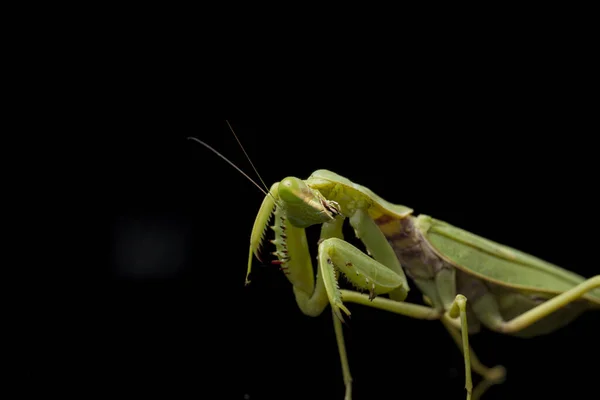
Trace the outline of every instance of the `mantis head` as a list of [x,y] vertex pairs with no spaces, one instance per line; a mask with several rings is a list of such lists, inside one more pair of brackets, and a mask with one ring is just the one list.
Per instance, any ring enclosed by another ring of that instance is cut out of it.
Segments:
[[[332,221],[341,214],[341,208],[337,202],[328,200],[316,189],[311,188],[305,181],[295,177],[287,177],[280,182],[274,183],[265,197],[255,221],[251,235],[246,284],[250,283],[248,277],[250,273],[253,254],[260,260],[258,252],[265,235],[271,215],[275,216],[272,228],[275,234],[275,239],[270,242],[276,245],[277,250],[274,254],[279,260],[272,262],[281,265],[288,278],[297,286],[301,287],[307,292],[312,292],[312,267],[305,251],[306,241],[304,229],[312,225],[321,224]],[[309,267],[304,269],[305,264]]]
[[310,187],[302,180],[294,177],[286,177],[277,185],[277,192],[279,199],[279,205],[283,210],[290,223],[296,227],[301,228],[305,228],[315,224],[319,224],[333,220],[336,216],[340,215],[340,207],[337,202],[328,200],[317,190]]
[[[258,252],[265,235],[271,215],[275,215],[275,225],[271,226],[275,233],[275,240],[270,241],[278,248],[273,254],[278,256],[278,260],[272,262],[280,265],[292,283],[297,281],[300,288],[311,293],[313,284],[312,269],[306,252],[300,255],[305,249],[306,243],[304,228],[334,220],[341,212],[340,206],[337,202],[328,200],[316,189],[312,188],[300,179],[293,177],[288,177],[272,185],[269,192],[265,191],[237,166],[216,150],[201,140],[189,137],[210,150],[232,166],[262,191],[265,195],[251,233],[246,285],[250,283],[248,278],[251,271],[252,258],[253,254],[260,260]],[[299,267],[291,268],[290,254],[295,252],[299,255],[291,263]],[[301,264],[305,264],[310,268],[301,268]],[[248,157],[248,159],[257,173],[256,169]]]

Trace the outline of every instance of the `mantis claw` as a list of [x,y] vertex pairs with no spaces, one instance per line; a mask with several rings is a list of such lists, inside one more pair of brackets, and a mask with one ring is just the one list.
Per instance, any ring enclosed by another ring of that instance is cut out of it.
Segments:
[[334,313],[339,320],[343,323],[346,323],[345,318],[344,320],[343,315],[340,310],[344,311],[345,314],[349,317],[351,316],[351,312],[348,309],[344,304],[340,302],[337,302],[331,305]]

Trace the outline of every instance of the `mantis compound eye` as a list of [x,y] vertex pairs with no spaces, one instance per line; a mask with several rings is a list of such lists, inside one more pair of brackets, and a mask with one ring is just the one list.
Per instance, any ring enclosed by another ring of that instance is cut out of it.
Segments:
[[308,187],[303,181],[297,178],[293,177],[287,177],[280,182],[278,190],[280,198],[286,202],[294,204],[305,203],[307,199],[307,197],[311,195],[310,189]]

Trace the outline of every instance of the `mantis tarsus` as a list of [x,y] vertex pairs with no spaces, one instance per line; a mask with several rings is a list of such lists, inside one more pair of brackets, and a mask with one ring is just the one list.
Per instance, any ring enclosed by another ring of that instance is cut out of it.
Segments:
[[[600,309],[600,275],[588,279],[520,251],[488,240],[426,215],[415,216],[411,208],[387,202],[368,189],[330,171],[317,169],[306,181],[290,176],[272,185],[260,208],[251,233],[246,284],[251,270],[251,264],[265,238],[272,216],[276,260],[292,285],[297,304],[303,313],[309,316],[319,316],[330,304],[346,390],[346,400],[351,399],[352,379],[345,348],[342,325],[344,314],[351,315],[346,303],[356,303],[419,319],[440,319],[461,349],[469,348],[469,334],[479,331],[481,325],[497,332],[528,337],[549,333],[573,320],[582,312],[589,309]],[[505,372],[501,366],[487,368],[480,363],[472,350],[464,353],[467,399],[477,399],[489,386],[503,381]],[[321,224],[316,280],[306,238],[305,228]],[[368,255],[343,239],[342,226],[346,218],[367,250]],[[426,305],[404,302],[410,287],[406,274],[423,294]],[[341,273],[360,291],[339,289],[338,279]],[[471,370],[484,378],[475,388],[472,383]]]

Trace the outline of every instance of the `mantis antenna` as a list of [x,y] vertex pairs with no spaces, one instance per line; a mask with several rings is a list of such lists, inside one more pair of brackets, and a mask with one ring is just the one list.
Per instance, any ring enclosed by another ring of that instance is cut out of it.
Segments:
[[266,191],[243,171],[237,166],[223,155],[219,152],[206,143],[194,137],[187,137],[187,139],[195,141],[206,147],[224,160],[232,166],[245,177],[257,187],[261,192],[274,198],[276,204],[278,203],[276,199],[272,196],[263,180],[253,164],[250,158],[243,147],[240,141],[227,120],[226,121],[229,127],[237,141],[260,180],[263,184],[266,190]]
[[250,164],[268,193],[269,190],[267,186],[258,172],[251,160],[249,156],[246,152],[241,142],[235,133],[228,120],[226,120],[226,122],[241,148]]

